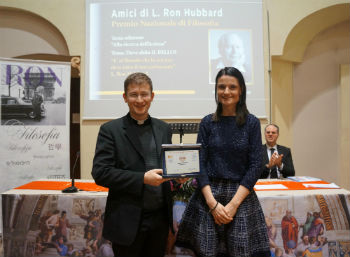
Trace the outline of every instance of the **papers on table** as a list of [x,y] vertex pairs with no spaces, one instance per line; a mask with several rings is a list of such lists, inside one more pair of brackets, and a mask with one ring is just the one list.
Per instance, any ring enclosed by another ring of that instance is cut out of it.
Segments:
[[337,185],[333,183],[329,183],[320,179],[311,177],[304,176],[300,176],[298,177],[288,177],[288,179],[280,180],[272,180],[274,179],[266,180],[259,180],[254,187],[255,191],[282,190],[302,190],[325,189],[337,189],[341,188]]
[[267,184],[265,185],[256,185],[253,187],[257,190],[268,190],[283,189],[287,189],[289,188],[281,184]]
[[291,180],[293,181],[300,182],[318,181],[321,181],[321,179],[308,176],[291,176],[287,178]]
[[308,188],[340,188],[339,186],[333,183],[328,184],[324,184],[310,183],[303,183],[304,186]]

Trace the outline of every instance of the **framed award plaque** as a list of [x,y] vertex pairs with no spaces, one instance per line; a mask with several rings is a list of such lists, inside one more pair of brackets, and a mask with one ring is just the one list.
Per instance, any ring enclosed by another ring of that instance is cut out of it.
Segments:
[[199,156],[201,144],[163,144],[162,149],[163,177],[168,178],[178,178],[193,177],[198,176],[200,171]]

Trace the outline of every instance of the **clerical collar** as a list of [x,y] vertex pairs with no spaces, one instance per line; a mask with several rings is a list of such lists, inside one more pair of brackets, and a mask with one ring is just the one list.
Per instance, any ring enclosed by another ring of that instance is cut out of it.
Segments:
[[149,114],[146,120],[137,120],[133,118],[130,114],[130,112],[128,115],[132,121],[135,125],[147,125],[151,123],[151,118]]

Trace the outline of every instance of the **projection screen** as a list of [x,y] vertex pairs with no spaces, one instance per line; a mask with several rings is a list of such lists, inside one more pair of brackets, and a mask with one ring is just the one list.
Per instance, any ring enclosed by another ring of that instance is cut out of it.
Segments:
[[152,116],[164,119],[197,119],[215,111],[215,101],[214,97],[215,77],[219,69],[226,66],[234,66],[241,70],[245,78],[247,87],[247,101],[249,111],[259,117],[266,117],[265,106],[263,52],[263,29],[262,0],[248,1],[131,1],[86,0],[86,44],[85,97],[83,119],[110,119],[120,117],[126,114],[128,109],[122,97],[125,77],[134,72],[143,72],[149,75],[153,82],[155,97],[149,112]]

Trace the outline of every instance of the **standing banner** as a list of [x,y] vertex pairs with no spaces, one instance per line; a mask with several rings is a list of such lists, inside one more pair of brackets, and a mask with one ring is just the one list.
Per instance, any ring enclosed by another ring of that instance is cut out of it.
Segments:
[[[70,63],[0,58],[0,80],[1,102],[1,118],[0,135],[1,139],[0,150],[0,193],[17,186],[42,178],[70,178],[69,141],[69,115],[70,83],[71,67]],[[0,235],[3,229],[0,225]]]

